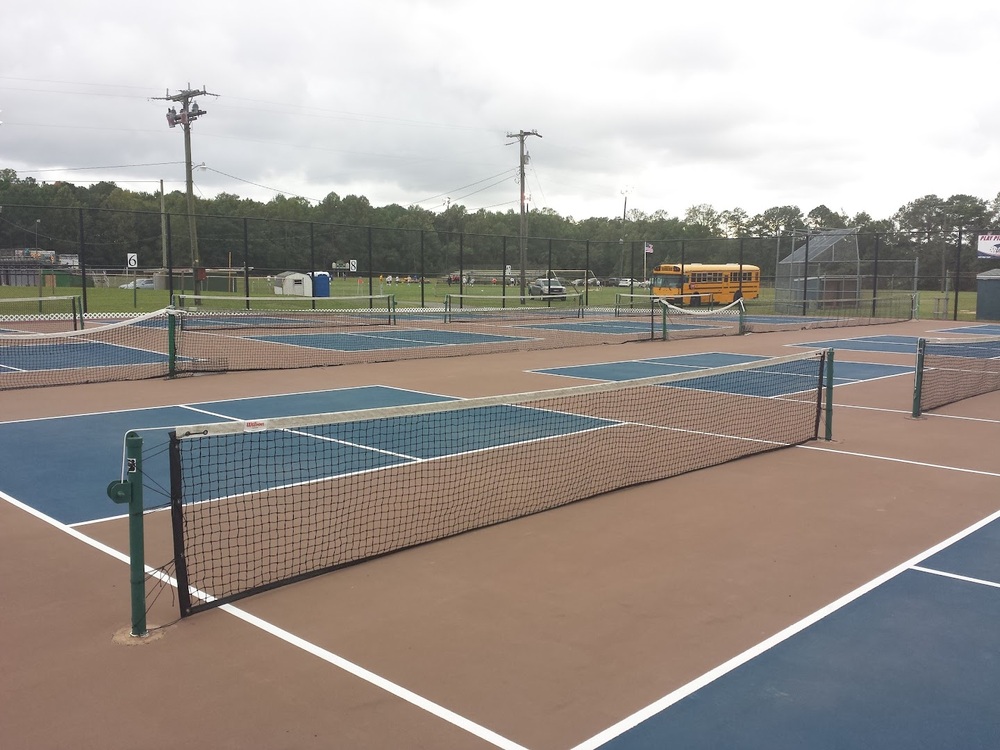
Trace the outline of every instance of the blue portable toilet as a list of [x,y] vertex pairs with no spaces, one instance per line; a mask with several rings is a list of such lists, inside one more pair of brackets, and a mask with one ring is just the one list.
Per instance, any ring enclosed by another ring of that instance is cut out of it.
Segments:
[[330,275],[326,272],[315,272],[313,279],[313,296],[318,297],[330,297]]
[[1000,321],[1000,269],[993,269],[977,275],[977,303],[976,320]]

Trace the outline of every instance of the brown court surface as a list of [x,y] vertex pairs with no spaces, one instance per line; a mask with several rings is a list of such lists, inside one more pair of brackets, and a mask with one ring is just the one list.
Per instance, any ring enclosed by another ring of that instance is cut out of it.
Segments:
[[[905,376],[836,388],[834,438],[604,495],[542,514],[415,548],[240,601],[236,607],[528,749],[566,750],[1000,508],[1000,479],[939,467],[999,471],[995,447],[1000,441],[1000,393],[977,397],[918,420],[908,418],[914,378]],[[124,563],[7,502],[0,502],[0,675],[0,748],[487,748],[494,744],[220,608],[178,622],[172,591],[162,590],[149,612],[150,623],[166,625],[143,643],[113,637],[128,626],[128,569]],[[784,344],[882,334],[917,335],[948,326],[915,321],[883,327],[762,334],[735,338],[643,343],[316,369],[0,392],[0,419],[7,420],[376,384],[465,397],[556,388],[581,381],[525,372],[530,369],[707,351],[780,355],[795,352]],[[81,526],[77,532],[125,552],[128,538],[122,520]],[[913,365],[913,355],[839,351],[836,359]],[[167,560],[156,518],[150,517],[150,564]]]

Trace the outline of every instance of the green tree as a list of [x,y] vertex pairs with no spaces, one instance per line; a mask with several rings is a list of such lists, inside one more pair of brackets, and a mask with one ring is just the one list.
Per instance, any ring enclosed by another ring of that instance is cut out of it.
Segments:
[[812,229],[826,228],[827,229],[838,229],[847,228],[847,218],[842,214],[836,213],[823,204],[814,208],[807,214],[806,221],[807,226]]

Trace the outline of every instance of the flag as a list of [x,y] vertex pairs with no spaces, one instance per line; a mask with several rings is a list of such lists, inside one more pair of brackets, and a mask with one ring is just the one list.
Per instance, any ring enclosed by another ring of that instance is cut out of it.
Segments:
[[647,254],[651,254],[654,252],[653,245],[649,242],[645,243],[645,253]]

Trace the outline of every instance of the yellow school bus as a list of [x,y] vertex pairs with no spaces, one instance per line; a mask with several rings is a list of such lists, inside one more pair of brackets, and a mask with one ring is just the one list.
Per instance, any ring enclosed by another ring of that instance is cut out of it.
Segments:
[[726,264],[703,264],[699,263],[675,264],[658,264],[652,271],[650,278],[651,294],[664,298],[676,305],[728,304],[737,299],[754,299],[758,297],[760,285],[760,268],[753,265],[732,263]]

